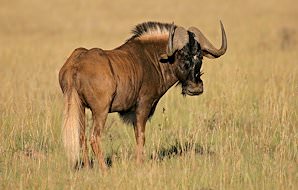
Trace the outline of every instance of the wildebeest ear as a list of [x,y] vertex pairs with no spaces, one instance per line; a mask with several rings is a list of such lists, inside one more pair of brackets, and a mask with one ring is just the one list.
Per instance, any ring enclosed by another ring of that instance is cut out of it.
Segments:
[[161,61],[162,60],[168,59],[168,55],[166,54],[161,54],[160,57]]
[[174,62],[174,56],[169,56],[166,54],[161,54],[160,56],[160,60],[158,60],[162,63],[170,63],[170,64]]

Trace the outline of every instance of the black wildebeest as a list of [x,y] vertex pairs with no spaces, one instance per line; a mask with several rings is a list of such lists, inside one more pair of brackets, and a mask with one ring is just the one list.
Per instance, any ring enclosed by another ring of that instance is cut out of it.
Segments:
[[225,32],[221,22],[222,40],[222,44],[220,49],[216,49],[207,39],[198,28],[192,27],[187,30],[185,28],[171,24],[167,24],[155,22],[147,22],[138,25],[134,28],[132,37],[119,47],[113,50],[104,50],[97,48],[88,50],[84,48],[78,48],[73,52],[59,72],[59,82],[63,92],[65,100],[65,114],[63,126],[63,139],[66,150],[71,161],[74,162],[79,158],[80,150],[82,148],[83,163],[89,164],[87,145],[85,134],[85,108],[90,108],[92,113],[93,121],[93,126],[90,140],[91,146],[101,168],[106,169],[104,158],[100,143],[101,134],[105,124],[108,113],[114,112],[118,112],[125,121],[130,121],[133,125],[137,144],[136,153],[136,158],[137,162],[142,162],[143,156],[143,148],[145,141],[145,124],[149,117],[153,114],[159,100],[171,86],[178,82],[182,84],[182,94],[187,95],[200,95],[203,91],[203,83],[201,79],[201,68],[203,56],[210,58],[218,58],[226,52],[227,46],[227,42]]

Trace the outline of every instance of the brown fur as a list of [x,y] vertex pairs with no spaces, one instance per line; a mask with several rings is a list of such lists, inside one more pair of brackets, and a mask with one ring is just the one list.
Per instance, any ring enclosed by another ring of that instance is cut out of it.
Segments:
[[[100,135],[105,123],[108,112],[120,112],[120,114],[134,124],[137,141],[139,147],[137,155],[139,161],[141,160],[142,148],[145,140],[144,138],[145,124],[149,116],[153,114],[156,104],[164,93],[178,80],[175,75],[175,65],[167,64],[159,62],[159,56],[165,52],[167,40],[164,36],[142,39],[132,39],[120,47],[114,50],[106,51],[96,48],[88,50],[81,48],[75,50],[60,71],[59,76],[59,81],[65,96],[69,96],[68,91],[77,93],[80,98],[79,104],[91,109],[93,116],[94,124],[91,138],[91,142],[94,152],[99,160],[101,167],[105,168],[101,149],[99,145],[100,141]],[[73,104],[67,99],[67,104],[70,108]],[[76,157],[77,153],[71,153],[71,157]],[[70,115],[68,112],[66,109],[66,115]],[[75,160],[76,158],[71,158],[71,160]],[[66,139],[64,143],[68,143]],[[66,134],[64,138],[67,138]]]

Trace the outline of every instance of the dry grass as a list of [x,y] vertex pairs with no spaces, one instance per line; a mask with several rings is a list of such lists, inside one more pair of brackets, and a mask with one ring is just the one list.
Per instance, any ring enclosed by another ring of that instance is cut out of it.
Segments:
[[[181,1],[145,2],[129,0],[125,2],[75,1],[64,1],[13,0],[2,2],[0,8],[0,147],[0,189],[239,189],[298,189],[298,135],[297,131],[298,121],[298,28],[297,21],[298,13],[297,2],[292,0],[276,1],[261,1],[254,0],[247,2],[234,0],[213,2],[209,1]],[[151,122],[147,124],[146,161],[141,167],[136,166],[133,159],[135,143],[131,127],[124,125],[115,114],[109,117],[104,134],[104,147],[108,162],[113,165],[106,174],[101,174],[96,164],[94,169],[75,172],[68,168],[61,144],[61,120],[63,101],[56,74],[64,62],[74,48],[82,46],[89,48],[94,47],[110,49],[119,45],[129,37],[132,26],[143,21],[152,20],[172,22],[185,26],[194,25],[202,29],[217,46],[220,42],[219,18],[223,20],[228,36],[228,53],[218,60],[205,59],[203,67],[205,74],[203,78],[206,90],[202,96],[184,98],[180,95],[181,89],[173,88],[163,97]]]

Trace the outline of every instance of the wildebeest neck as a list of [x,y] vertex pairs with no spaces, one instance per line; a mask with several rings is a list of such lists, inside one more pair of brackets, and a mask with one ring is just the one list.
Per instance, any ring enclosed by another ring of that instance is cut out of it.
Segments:
[[169,88],[175,84],[178,80],[175,74],[176,66],[175,64],[165,63],[161,62],[160,55],[165,54],[168,40],[168,35],[161,35],[159,36],[152,36],[147,38],[137,39],[131,40],[126,43],[118,48],[117,49],[127,53],[126,56],[133,60],[136,64],[140,64],[143,71],[143,82],[149,85],[156,85],[159,92],[157,92],[160,96],[164,94]]

